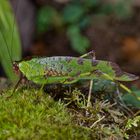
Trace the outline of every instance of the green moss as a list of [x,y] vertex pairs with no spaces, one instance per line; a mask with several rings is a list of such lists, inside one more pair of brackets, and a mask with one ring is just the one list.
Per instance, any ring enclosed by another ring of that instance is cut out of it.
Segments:
[[[45,139],[50,140],[80,140],[107,139],[115,138],[122,139],[127,139],[133,136],[133,134],[135,138],[139,133],[139,116],[138,118],[139,113],[136,115],[132,115],[128,112],[124,113],[118,104],[114,105],[107,101],[101,99],[97,99],[91,102],[91,106],[87,108],[87,98],[81,91],[77,89],[69,91],[62,93],[64,98],[61,97],[61,101],[54,101],[52,97],[49,96],[49,94],[43,93],[36,89],[26,89],[21,88],[16,92],[9,98],[12,92],[10,89],[0,94],[0,139],[8,139],[16,140],[25,139],[41,140]],[[135,120],[137,116],[137,122],[132,120]]]
[[25,90],[22,92],[16,92],[11,98],[7,98],[11,92],[12,91],[8,91],[2,94],[0,98],[0,139],[49,139],[81,139],[89,139],[90,132],[83,128],[72,123],[72,119],[67,110],[62,103],[53,101],[53,99],[49,96],[41,93],[41,94],[36,90]]

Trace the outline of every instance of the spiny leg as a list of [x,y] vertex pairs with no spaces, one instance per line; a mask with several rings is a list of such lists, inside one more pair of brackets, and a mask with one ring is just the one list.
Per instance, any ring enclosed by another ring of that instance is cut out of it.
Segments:
[[20,78],[14,87],[12,94],[13,93],[14,93],[18,87],[21,82],[21,81],[23,78],[22,74],[21,76],[20,74]]

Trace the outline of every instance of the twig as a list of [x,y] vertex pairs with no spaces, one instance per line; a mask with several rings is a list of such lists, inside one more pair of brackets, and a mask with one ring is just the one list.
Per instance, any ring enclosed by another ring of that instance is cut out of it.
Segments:
[[91,101],[91,96],[93,84],[93,80],[90,80],[90,84],[89,91],[87,104],[87,108],[90,107],[91,104],[90,99]]
[[98,120],[91,125],[90,128],[93,128],[98,122],[102,121],[105,117],[104,115],[103,117]]

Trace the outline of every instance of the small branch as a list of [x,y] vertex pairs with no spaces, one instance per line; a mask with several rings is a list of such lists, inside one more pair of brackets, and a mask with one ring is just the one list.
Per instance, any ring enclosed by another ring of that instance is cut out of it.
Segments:
[[105,117],[104,115],[103,117],[98,120],[91,125],[90,128],[93,128],[98,122],[102,121]]
[[90,80],[90,84],[89,91],[87,104],[87,108],[90,107],[91,104],[90,99],[91,101],[91,96],[93,84],[93,80]]

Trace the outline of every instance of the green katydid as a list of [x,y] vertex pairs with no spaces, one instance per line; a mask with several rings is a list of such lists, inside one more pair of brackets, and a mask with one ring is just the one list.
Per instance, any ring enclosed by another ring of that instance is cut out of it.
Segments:
[[[90,83],[90,85],[88,97],[88,102],[87,107],[91,106],[90,105],[90,101],[92,88],[93,82],[92,80],[96,78],[101,79],[99,78],[115,81],[132,81],[138,79],[138,77],[132,74],[128,73],[122,71],[118,65],[112,62],[100,60],[96,60],[94,55],[95,55],[94,51],[92,51],[80,57],[60,56],[49,57],[37,58],[31,58],[33,59],[18,62],[14,62],[14,70],[21,73],[21,78],[24,76],[29,80],[33,81],[35,83],[44,85],[45,84],[59,83],[66,84],[71,84],[83,79],[92,81]],[[129,91],[129,89],[123,85],[121,84],[119,85],[125,90]],[[90,59],[84,58],[87,56],[91,56],[92,54],[92,58]]]
[[55,83],[70,84],[78,81],[82,79],[89,80],[91,80],[95,78],[101,78],[110,80],[115,81],[132,81],[138,79],[138,77],[132,74],[127,73],[122,71],[117,64],[116,64],[112,62],[100,60],[95,60],[94,58],[88,59],[83,57],[89,56],[94,54],[94,51],[92,51],[81,57],[60,56],[48,57],[37,58],[33,58],[29,60],[25,60],[18,62],[14,62],[14,71],[19,72],[29,80],[33,81],[34,83],[41,84],[50,84]]

